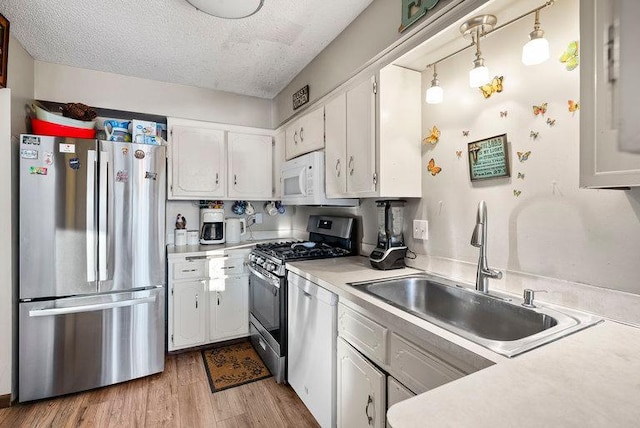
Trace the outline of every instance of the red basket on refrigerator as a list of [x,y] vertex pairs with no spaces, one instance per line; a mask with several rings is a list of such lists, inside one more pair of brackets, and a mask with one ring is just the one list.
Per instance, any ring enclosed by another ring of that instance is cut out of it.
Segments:
[[96,129],[91,129],[72,127],[58,124],[37,119],[38,118],[31,118],[32,129],[34,134],[52,136],[82,138],[86,138],[90,139],[95,138],[96,133]]

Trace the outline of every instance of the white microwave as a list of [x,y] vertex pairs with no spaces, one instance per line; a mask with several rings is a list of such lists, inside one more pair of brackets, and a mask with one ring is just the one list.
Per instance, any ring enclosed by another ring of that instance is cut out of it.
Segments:
[[284,204],[293,205],[322,205],[345,206],[357,206],[359,201],[356,199],[345,199],[327,198],[325,191],[325,172],[324,161],[325,153],[322,151],[315,151],[290,160],[283,163],[280,176],[281,182],[281,199]]

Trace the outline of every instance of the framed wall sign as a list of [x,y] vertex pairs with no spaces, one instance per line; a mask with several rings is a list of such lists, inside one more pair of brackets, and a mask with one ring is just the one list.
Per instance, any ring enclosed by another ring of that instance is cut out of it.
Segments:
[[9,22],[4,16],[0,14],[0,88],[5,88],[7,84],[7,70],[8,56],[9,34]]
[[510,177],[510,171],[507,142],[507,135],[503,134],[490,138],[468,143],[468,149],[469,171],[471,181],[476,181],[506,177]]
[[309,85],[307,85],[302,88],[293,94],[292,101],[293,99],[293,109],[295,110],[301,106],[309,102]]

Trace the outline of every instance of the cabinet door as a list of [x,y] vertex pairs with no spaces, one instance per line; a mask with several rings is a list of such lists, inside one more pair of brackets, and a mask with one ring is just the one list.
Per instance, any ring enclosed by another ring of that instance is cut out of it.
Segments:
[[375,158],[375,96],[375,76],[346,91],[347,152],[347,191],[350,196],[356,197],[371,196],[375,195],[377,180]]
[[224,196],[224,182],[226,162],[224,139],[224,131],[220,130],[181,126],[173,126],[170,135],[169,163],[170,167],[168,199],[206,199]]
[[199,345],[205,343],[205,321],[206,309],[205,280],[200,281],[176,282],[172,284],[169,309],[169,324],[172,328],[169,339],[169,350],[174,350]]
[[325,147],[325,127],[324,106],[322,106],[305,115],[299,120],[299,131],[300,143],[299,154],[302,154],[321,149]]
[[286,131],[283,130],[274,136],[274,153],[272,178],[273,182],[273,199],[281,199],[282,195],[282,189],[280,173],[282,165],[285,160]]
[[[620,85],[622,74],[618,76],[615,66],[609,66],[609,56],[615,56],[615,33],[612,29],[617,18],[613,0],[601,1],[585,0],[580,3],[580,104],[580,186],[594,188],[640,186],[640,154],[621,152],[618,145],[619,131],[618,126],[620,114],[626,114],[620,110],[620,93],[623,89]],[[637,111],[637,107],[627,113]],[[624,61],[619,65],[624,68]]]
[[272,136],[228,132],[229,167],[229,182],[228,197],[238,199],[267,200],[271,199],[272,191]]
[[328,198],[337,197],[343,197],[347,194],[346,175],[346,131],[347,127],[346,116],[346,94],[342,93],[335,98],[329,101],[325,106],[325,175],[326,195]]
[[293,159],[299,155],[299,145],[300,141],[299,134],[299,125],[297,120],[289,124],[285,129],[285,156],[286,160]]
[[248,300],[248,275],[236,277],[229,277],[224,282],[225,286],[223,291],[210,291],[210,341],[217,341],[234,337],[247,336],[249,329]]
[[338,371],[337,380],[337,428],[368,428],[372,427],[381,428],[385,426],[386,403],[385,388],[385,375],[376,368],[342,339],[338,337],[337,350],[337,367]]

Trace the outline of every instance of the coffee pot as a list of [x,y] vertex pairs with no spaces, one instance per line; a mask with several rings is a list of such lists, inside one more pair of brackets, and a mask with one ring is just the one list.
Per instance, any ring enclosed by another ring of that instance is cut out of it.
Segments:
[[225,242],[225,232],[224,209],[220,208],[206,208],[201,210],[200,214],[201,220],[200,244],[221,244]]

